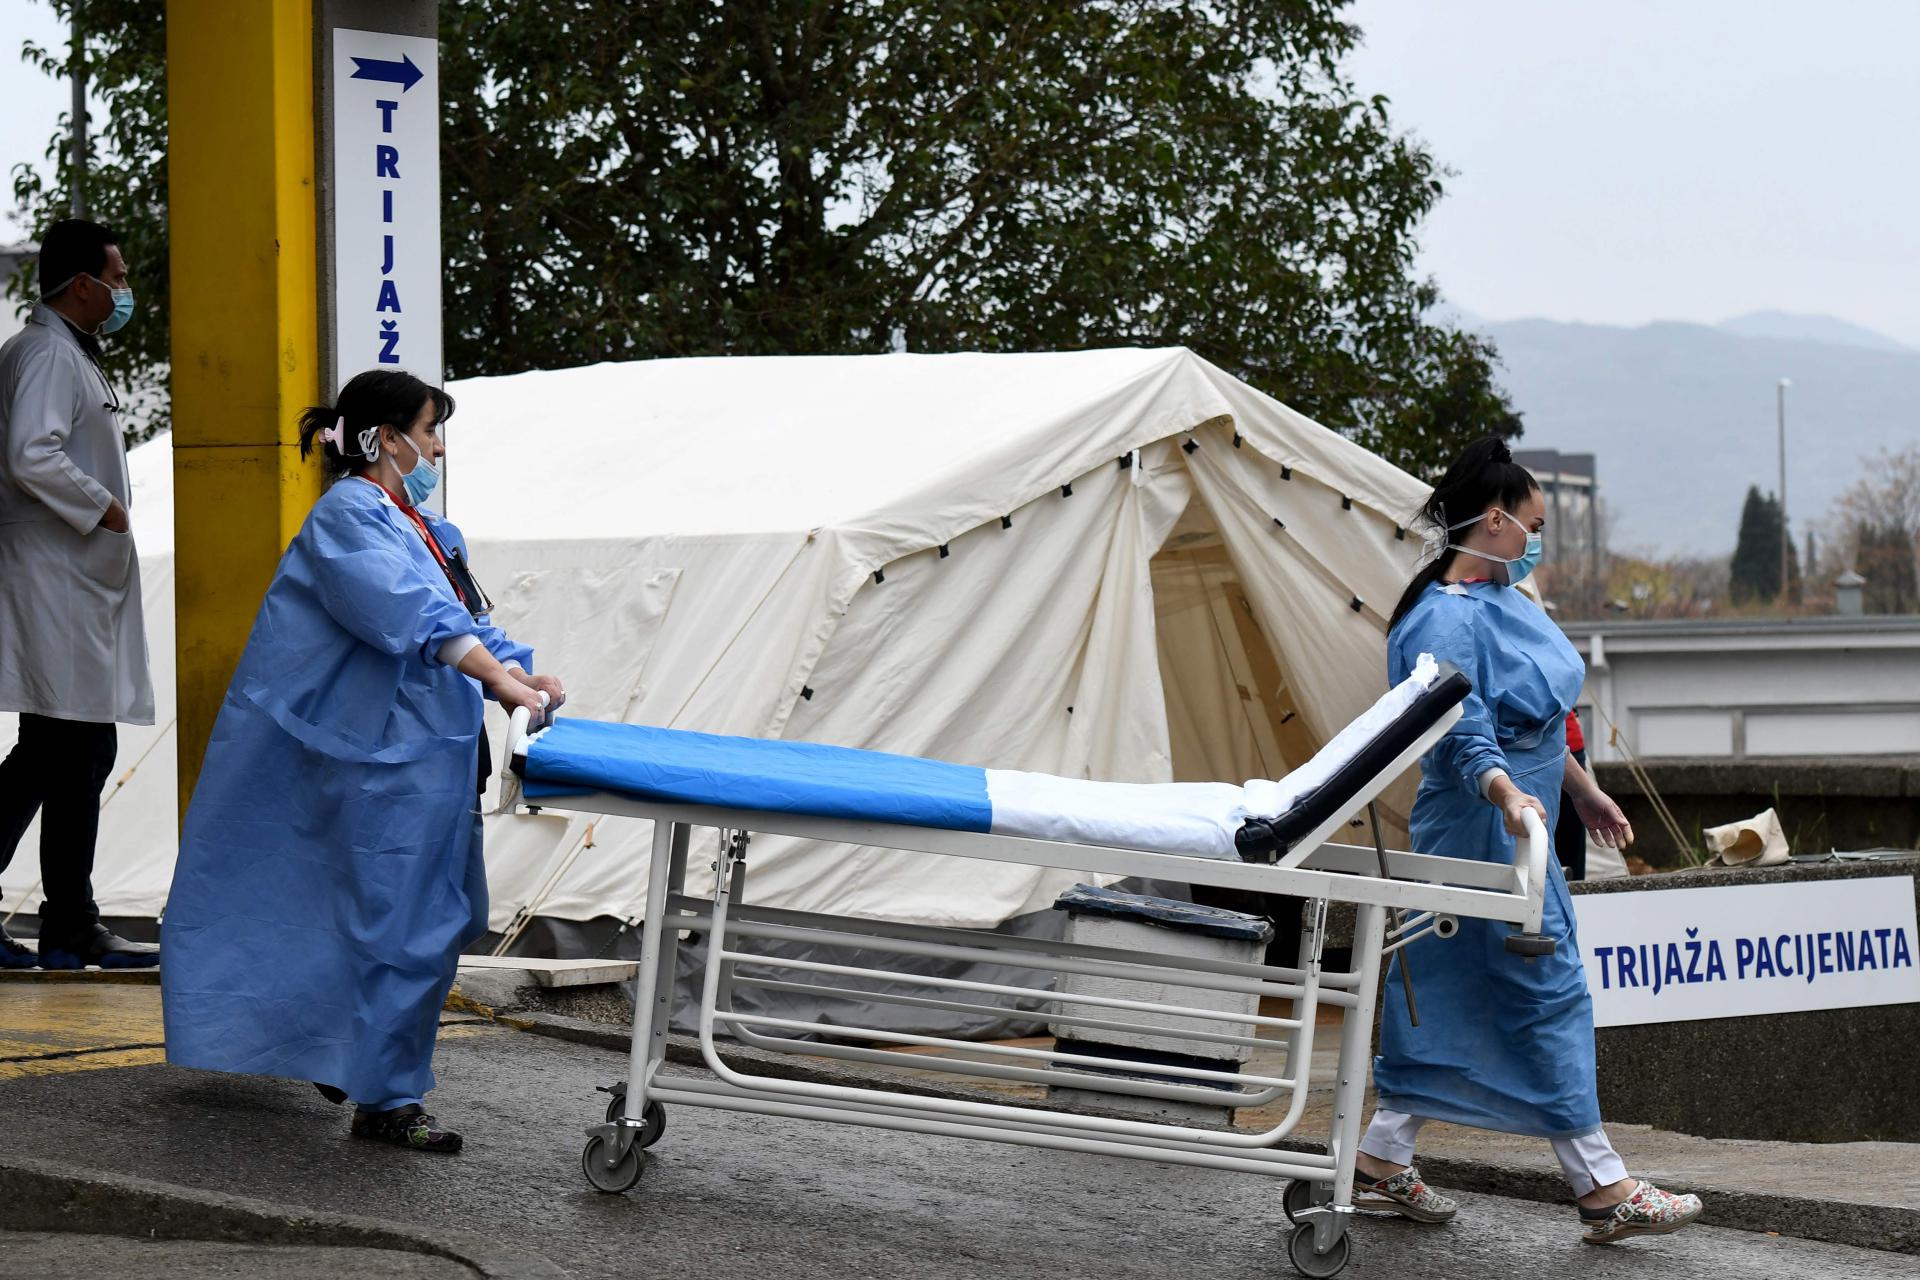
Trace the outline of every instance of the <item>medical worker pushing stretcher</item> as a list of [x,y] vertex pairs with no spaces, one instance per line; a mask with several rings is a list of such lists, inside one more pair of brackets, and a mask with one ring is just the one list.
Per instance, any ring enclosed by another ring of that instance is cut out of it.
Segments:
[[333,407],[308,409],[301,420],[301,456],[320,451],[329,486],[280,561],[219,714],[187,816],[163,928],[165,1037],[169,1062],[190,1067],[311,1080],[333,1101],[354,1100],[353,1135],[429,1151],[457,1152],[462,1140],[425,1112],[437,1022],[463,946],[486,932],[488,913],[477,796],[488,769],[482,691],[510,710],[564,701],[558,679],[528,674],[533,655],[488,622],[490,603],[472,579],[460,530],[418,508],[437,484],[441,425],[454,410],[450,396],[401,371],[373,370],[354,377]]
[[[1421,1019],[1414,1028],[1396,975],[1386,981],[1375,1080],[1379,1106],[1357,1154],[1356,1205],[1388,1208],[1421,1222],[1446,1222],[1458,1206],[1426,1186],[1412,1163],[1417,1132],[1428,1119],[1548,1138],[1579,1202],[1584,1240],[1595,1244],[1678,1229],[1700,1216],[1701,1201],[1631,1179],[1602,1129],[1596,1093],[1593,1019],[1568,891],[1556,859],[1549,857],[1543,932],[1558,940],[1554,954],[1526,963],[1505,949],[1506,926],[1463,918],[1453,940],[1423,939],[1408,947]],[[1439,482],[1423,513],[1438,536],[1437,556],[1414,578],[1395,611],[1388,639],[1390,678],[1397,685],[1426,652],[1457,666],[1474,685],[1459,722],[1422,761],[1422,779],[1410,820],[1413,848],[1422,854],[1512,862],[1528,808],[1553,832],[1563,784],[1587,830],[1612,848],[1631,842],[1632,831],[1618,807],[1568,755],[1565,721],[1585,682],[1583,660],[1543,611],[1514,588],[1539,561],[1545,508],[1540,489],[1503,443],[1490,437],[1468,447]]]

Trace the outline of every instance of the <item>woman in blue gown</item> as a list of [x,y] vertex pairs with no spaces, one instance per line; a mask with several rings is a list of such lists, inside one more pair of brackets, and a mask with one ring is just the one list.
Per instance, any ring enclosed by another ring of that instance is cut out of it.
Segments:
[[[1449,1220],[1458,1206],[1425,1185],[1413,1163],[1415,1134],[1430,1119],[1549,1139],[1579,1203],[1584,1239],[1595,1244],[1678,1229],[1700,1216],[1700,1201],[1630,1178],[1602,1129],[1597,1100],[1592,1013],[1569,895],[1556,859],[1551,857],[1542,931],[1556,940],[1555,954],[1528,962],[1505,950],[1505,924],[1463,919],[1453,939],[1426,938],[1409,946],[1421,1024],[1412,1027],[1397,974],[1386,982],[1375,1076],[1378,1108],[1356,1156],[1356,1201],[1429,1223]],[[1538,562],[1546,509],[1538,485],[1501,441],[1489,437],[1468,447],[1443,477],[1423,511],[1438,552],[1416,576],[1395,611],[1388,639],[1390,681],[1400,682],[1424,653],[1456,665],[1474,684],[1459,722],[1422,761],[1422,780],[1410,819],[1413,849],[1427,854],[1511,863],[1528,808],[1553,832],[1563,786],[1585,827],[1610,848],[1629,844],[1633,834],[1620,809],[1567,754],[1565,719],[1584,685],[1584,663],[1561,631],[1533,601],[1514,588]]]
[[424,1111],[437,1026],[462,947],[487,931],[488,910],[477,795],[487,769],[482,692],[510,709],[563,700],[558,679],[531,675],[532,653],[490,624],[487,601],[466,567],[466,542],[458,529],[419,507],[436,483],[450,396],[397,369],[356,375],[333,406],[307,410],[300,431],[302,457],[320,450],[328,486],[280,561],[223,702],[189,807],[164,923],[163,997],[168,1060],[181,1066],[310,1080],[332,1101],[356,1101],[351,1134],[427,1151],[457,1152],[462,1140]]

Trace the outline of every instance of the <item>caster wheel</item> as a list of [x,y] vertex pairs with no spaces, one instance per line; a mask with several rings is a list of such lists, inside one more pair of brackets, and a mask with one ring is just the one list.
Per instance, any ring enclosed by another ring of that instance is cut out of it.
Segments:
[[1313,1200],[1313,1183],[1304,1179],[1295,1179],[1287,1184],[1283,1194],[1283,1208],[1289,1221],[1296,1221],[1299,1212],[1312,1206]]
[[1318,1278],[1333,1277],[1343,1270],[1349,1261],[1351,1247],[1350,1238],[1344,1233],[1336,1239],[1332,1248],[1325,1253],[1315,1253],[1314,1248],[1315,1224],[1305,1223],[1296,1227],[1289,1237],[1288,1254],[1294,1266],[1303,1276]]
[[[638,1145],[643,1148],[653,1146],[663,1134],[666,1124],[664,1109],[659,1102],[650,1100],[643,1109],[641,1131],[637,1139]],[[606,1109],[605,1118],[608,1123],[618,1123],[623,1115],[626,1092],[623,1086],[612,1091],[613,1095]]]
[[610,1194],[620,1194],[632,1189],[640,1180],[646,1157],[638,1144],[631,1146],[624,1157],[611,1167],[606,1163],[606,1140],[597,1135],[588,1140],[583,1150],[581,1160],[583,1172],[587,1180],[596,1190]]

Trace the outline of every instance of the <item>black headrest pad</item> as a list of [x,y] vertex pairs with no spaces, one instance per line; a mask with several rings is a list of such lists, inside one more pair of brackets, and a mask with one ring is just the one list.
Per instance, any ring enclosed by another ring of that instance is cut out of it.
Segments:
[[1273,820],[1248,819],[1236,834],[1236,847],[1243,861],[1275,862],[1298,841],[1347,808],[1368,782],[1390,766],[1473,690],[1470,680],[1451,663],[1441,663],[1438,680],[1398,717],[1318,787],[1301,797],[1287,813]]

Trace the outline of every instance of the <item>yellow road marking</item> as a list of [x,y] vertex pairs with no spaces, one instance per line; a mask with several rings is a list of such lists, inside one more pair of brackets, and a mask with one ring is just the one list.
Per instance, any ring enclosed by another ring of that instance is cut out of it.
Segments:
[[6,984],[0,987],[0,1061],[119,1047],[159,1044],[163,1039],[160,992],[157,987],[115,984]]
[[[158,985],[102,981],[67,982],[0,982],[0,1081],[56,1075],[89,1070],[157,1065],[165,1062],[161,993]],[[452,1012],[438,1034],[441,1039],[469,1038],[499,1030],[497,1025]]]
[[76,1056],[32,1059],[0,1063],[0,1081],[62,1074],[106,1068],[123,1068],[155,1065],[164,1062],[164,1048],[139,1048],[134,1049],[108,1050]]

